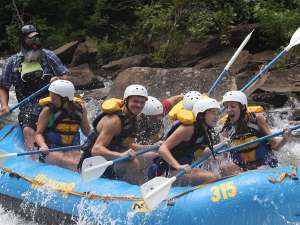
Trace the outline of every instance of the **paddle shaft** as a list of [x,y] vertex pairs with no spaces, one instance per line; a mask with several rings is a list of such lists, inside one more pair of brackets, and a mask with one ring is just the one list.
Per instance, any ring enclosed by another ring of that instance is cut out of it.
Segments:
[[242,91],[243,91],[243,92],[250,87],[253,83],[259,79],[261,75],[265,74],[270,67],[274,64],[283,56],[287,53],[287,50],[285,49],[283,50],[271,61],[261,70],[259,71],[257,75],[256,75],[247,83],[246,84],[242,89],[239,90]]
[[[135,156],[138,156],[151,151],[160,147],[160,144],[155,144],[153,145],[152,145],[148,147],[146,147],[141,150],[137,151]],[[129,155],[126,156],[124,156],[114,159],[113,161],[112,159],[112,164],[127,160],[131,159],[133,157]]]
[[[198,160],[196,161],[190,166],[192,169],[202,164],[209,159],[212,155],[212,153],[209,153],[202,157]],[[215,149],[214,152],[216,152],[217,155],[218,153],[221,149],[222,149],[228,145],[224,143],[222,144]],[[176,174],[176,179],[177,179],[183,176],[186,172],[185,170],[182,170]]]
[[212,86],[209,90],[208,92],[208,96],[210,96],[216,87],[218,83],[222,80],[224,76],[228,74],[228,70],[224,69],[219,76],[215,81]]
[[49,84],[45,86],[39,90],[29,96],[21,101],[17,104],[11,108],[10,109],[10,113],[11,113],[16,109],[24,105],[31,100],[36,97],[43,92],[47,90],[49,89],[47,88],[51,85]]
[[[274,137],[282,135],[284,132],[282,129],[281,131],[275,132],[269,135],[264,136],[256,139],[252,141],[244,143],[240,145],[231,147],[232,148],[225,149],[218,152],[216,153],[218,154],[225,153],[234,152],[238,150],[253,144],[267,140],[272,139]],[[295,130],[300,129],[300,125],[297,125],[290,128],[291,131]]]
[[[70,146],[62,147],[52,148],[47,151],[51,152],[55,152],[62,151],[62,152],[74,150],[79,149],[77,150],[81,149],[82,145],[73,145],[75,146]],[[44,151],[39,150],[37,151],[29,151],[21,153],[17,153],[16,157],[17,156],[20,156],[31,155],[44,153]]]

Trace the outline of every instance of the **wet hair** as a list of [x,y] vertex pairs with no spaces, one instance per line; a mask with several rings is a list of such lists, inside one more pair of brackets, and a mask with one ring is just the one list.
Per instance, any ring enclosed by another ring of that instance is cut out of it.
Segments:
[[[214,142],[213,136],[212,134],[213,128],[209,128],[205,120],[205,115],[206,111],[202,113],[198,113],[196,119],[196,127],[195,132],[196,130],[197,134],[199,133],[203,133],[204,135],[204,139],[206,142],[209,148],[212,153],[212,154],[215,159],[214,146],[213,148]],[[208,128],[206,130],[206,127],[204,125],[205,123]]]

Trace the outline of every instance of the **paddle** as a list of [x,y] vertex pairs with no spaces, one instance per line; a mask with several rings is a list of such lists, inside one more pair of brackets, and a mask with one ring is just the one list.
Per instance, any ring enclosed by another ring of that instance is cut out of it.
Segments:
[[283,49],[285,50],[283,50],[270,62],[261,70],[259,71],[257,75],[256,75],[247,83],[245,85],[241,90],[241,91],[245,91],[248,88],[256,81],[260,78],[261,75],[265,74],[270,67],[274,64],[283,56],[293,47],[299,44],[300,44],[300,26],[293,35],[288,46]]
[[218,84],[223,78],[224,76],[228,74],[228,71],[230,67],[234,62],[249,40],[254,30],[252,32],[248,34],[239,47],[231,58],[230,60],[225,67],[221,73],[215,81],[211,87],[208,92],[208,96],[210,96],[215,89]]
[[[82,166],[82,171],[81,175],[84,182],[88,182],[98,178],[104,173],[107,168],[108,167],[116,163],[117,163],[128,160],[132,158],[132,156],[128,155],[127,156],[123,156],[115,159],[113,160],[107,161],[104,157],[100,156],[91,157],[84,160]],[[137,152],[136,151],[136,156],[141,155],[147,152],[152,151],[160,147],[160,144],[156,144],[152,145],[141,150]]]
[[[37,151],[30,151],[19,153],[10,153],[0,154],[0,161],[3,160],[10,158],[21,156],[32,155],[44,153],[44,151],[39,150]],[[74,150],[80,150],[82,146],[83,145],[73,145],[75,146],[70,146],[62,147],[52,148],[47,151],[52,152],[64,151],[63,152]]]
[[[141,186],[141,192],[144,199],[146,205],[149,210],[152,210],[156,208],[161,202],[167,198],[168,194],[173,183],[179,178],[183,176],[186,172],[185,170],[182,170],[179,172],[174,176],[170,178],[164,177],[156,177],[145,183]],[[207,154],[196,161],[189,167],[194,168],[202,164],[207,160],[208,160],[212,153]],[[228,144],[222,144],[219,146],[214,151],[216,154],[219,150],[224,148]]]
[[[16,109],[24,105],[31,100],[36,97],[43,92],[47,90],[48,90],[48,89],[50,85],[51,84],[49,84],[45,86],[34,93],[27,97],[11,108],[10,107],[9,113],[11,113]],[[4,116],[7,116],[5,115],[1,116],[0,117],[0,118]]]
[[[149,210],[155,209],[161,202],[167,198],[169,192],[172,185],[175,181],[186,173],[186,171],[179,171],[177,175],[170,178],[162,177],[157,177],[147,182],[141,186],[141,192],[144,199],[145,203]],[[231,147],[223,150],[224,146],[219,147],[216,151],[216,154],[220,154],[224,153],[235,152],[247,146],[260,142],[271,139],[277,136],[282,135],[284,131],[283,130],[276,132],[254,140],[240,145]],[[200,159],[195,162],[191,165],[191,168],[195,168],[195,167],[200,165],[208,159],[211,155],[205,155]],[[291,131],[295,130],[300,129],[300,125],[297,125],[290,128]]]

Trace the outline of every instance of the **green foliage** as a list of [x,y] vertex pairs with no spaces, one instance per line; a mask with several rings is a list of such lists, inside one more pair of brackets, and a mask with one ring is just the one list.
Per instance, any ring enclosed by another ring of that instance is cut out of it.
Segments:
[[[212,36],[219,37],[223,45],[230,46],[230,29],[234,26],[245,23],[257,23],[260,27],[258,31],[261,42],[265,48],[277,49],[281,46],[285,45],[293,33],[300,24],[300,0],[233,0],[229,1],[213,0],[129,0],[68,0],[64,1],[56,0],[15,0],[20,16],[25,23],[34,23],[40,30],[45,47],[54,48],[75,39],[88,36],[98,41],[98,62],[102,64],[117,58],[142,53],[146,53],[150,55],[154,64],[165,66],[176,66],[180,57],[180,53],[185,43],[190,42],[201,42]],[[0,10],[0,49],[3,54],[11,53],[19,49],[19,39],[18,35],[20,21],[11,0],[2,0],[2,6]]]

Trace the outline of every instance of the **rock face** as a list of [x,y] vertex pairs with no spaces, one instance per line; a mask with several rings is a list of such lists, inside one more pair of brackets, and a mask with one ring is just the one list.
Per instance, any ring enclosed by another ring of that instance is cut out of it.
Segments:
[[72,41],[54,50],[54,53],[61,59],[64,64],[69,64],[71,61],[73,57],[73,55],[79,43],[78,41]]
[[71,79],[71,80],[77,88],[86,89],[99,88],[104,87],[103,83],[95,76],[93,72],[90,68],[88,64],[83,64],[76,67],[73,67],[69,68]]
[[[159,68],[137,67],[127,69],[119,74],[117,78],[115,79],[110,91],[108,97],[117,97],[122,98],[125,88],[130,84],[139,84],[143,85],[148,88],[149,95],[155,96],[159,98],[164,98],[170,96],[177,95],[192,90],[197,90],[203,93],[207,92],[212,83],[221,71],[214,69],[201,69],[199,70],[191,68],[165,69]],[[233,84],[234,85],[232,77],[229,77],[218,86],[216,93],[217,95],[223,94],[227,90],[234,88]]]

